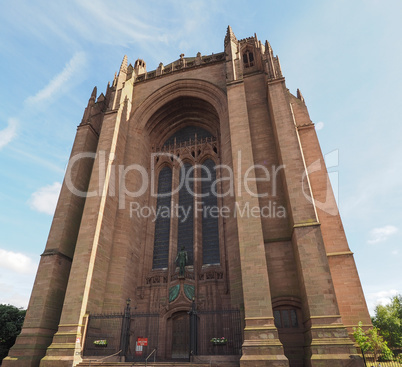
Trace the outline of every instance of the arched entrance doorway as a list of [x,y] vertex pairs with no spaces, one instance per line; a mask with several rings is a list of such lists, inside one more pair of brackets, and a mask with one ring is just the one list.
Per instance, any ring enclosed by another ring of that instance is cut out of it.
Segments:
[[184,311],[176,312],[172,317],[171,322],[171,359],[188,359],[189,357],[190,330],[189,316],[188,312]]

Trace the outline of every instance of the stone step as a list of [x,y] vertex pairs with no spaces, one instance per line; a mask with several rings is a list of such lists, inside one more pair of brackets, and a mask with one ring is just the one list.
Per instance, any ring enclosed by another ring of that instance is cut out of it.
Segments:
[[[238,367],[240,362],[230,361],[212,361],[211,363],[207,362],[177,362],[179,361],[171,362],[155,362],[151,361],[147,363],[147,367]],[[145,362],[106,362],[90,360],[85,360],[76,366],[78,367],[127,367],[145,367]]]
[[[107,362],[97,361],[85,360],[76,366],[78,367],[95,367],[99,366],[106,367],[141,367],[145,366],[145,362]],[[147,367],[211,367],[210,363],[192,362],[193,363],[187,362],[153,362],[147,362]],[[217,364],[212,364],[213,366]]]

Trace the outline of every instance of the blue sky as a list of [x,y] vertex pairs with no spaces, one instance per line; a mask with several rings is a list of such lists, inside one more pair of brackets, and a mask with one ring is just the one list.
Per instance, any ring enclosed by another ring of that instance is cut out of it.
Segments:
[[172,0],[141,2],[137,1],[73,0],[69,2],[14,0],[1,2],[0,23],[0,229],[0,303],[8,303],[23,307],[27,306],[39,258],[45,246],[55,205],[77,127],[94,86],[98,86],[98,94],[104,91],[118,69],[125,53],[130,64],[140,57],[146,61],[148,71],[156,69],[160,61],[167,64],[179,58],[180,53],[190,56],[222,52],[227,25],[231,25],[238,39],[256,35],[263,41],[268,39],[279,58],[288,87],[293,94],[300,88],[308,106],[311,118],[316,125],[323,152],[327,157],[347,237],[355,258],[368,304],[371,312],[377,302],[385,302],[396,292],[402,293],[401,261],[402,217],[401,211],[402,183],[402,126],[399,108],[402,104],[402,4],[399,0],[309,1],[186,1]]

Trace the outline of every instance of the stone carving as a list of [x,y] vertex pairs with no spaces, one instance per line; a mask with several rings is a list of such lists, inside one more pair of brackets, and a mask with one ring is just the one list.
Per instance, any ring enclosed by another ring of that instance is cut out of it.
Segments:
[[169,303],[172,302],[178,297],[180,289],[180,285],[178,283],[177,285],[170,287],[169,292]]
[[147,277],[146,280],[146,284],[150,285],[153,284],[162,284],[167,283],[167,279],[168,279],[166,275],[152,275],[154,276]]
[[184,292],[186,296],[189,300],[193,300],[193,299],[195,295],[195,286],[193,285],[184,284]]
[[199,274],[198,279],[201,280],[219,280],[223,279],[224,275],[223,272],[219,271],[212,270],[204,273]]

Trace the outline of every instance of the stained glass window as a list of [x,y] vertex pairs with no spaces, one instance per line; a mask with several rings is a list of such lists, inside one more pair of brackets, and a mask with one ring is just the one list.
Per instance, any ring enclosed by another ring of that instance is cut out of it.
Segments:
[[[220,264],[219,240],[218,217],[219,211],[216,194],[212,192],[213,184],[216,180],[216,172],[214,160],[208,159],[203,164],[201,170],[201,177],[202,179],[201,188],[203,208],[202,215],[202,242],[203,264]],[[216,187],[213,188],[216,192]]]
[[165,167],[159,172],[158,185],[158,193],[156,209],[156,213],[161,213],[156,217],[155,224],[154,249],[153,256],[153,269],[168,268],[169,247],[170,229],[170,215],[162,215],[170,212],[171,204],[172,178],[172,169],[169,167]]

